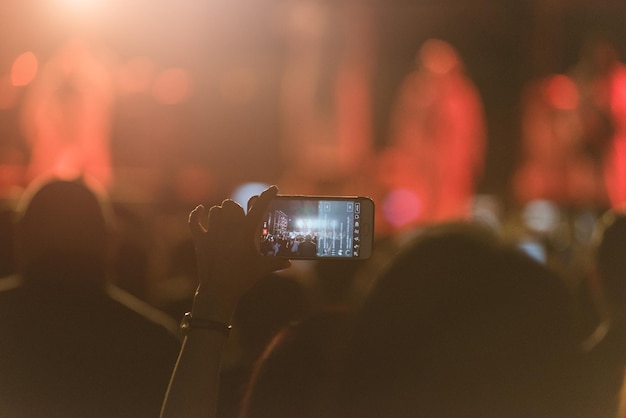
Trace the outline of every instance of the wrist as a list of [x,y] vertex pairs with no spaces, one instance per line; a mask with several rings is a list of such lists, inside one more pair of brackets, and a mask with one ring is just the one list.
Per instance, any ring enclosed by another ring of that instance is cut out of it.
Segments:
[[232,327],[227,323],[222,322],[210,319],[196,317],[190,312],[186,312],[183,317],[180,324],[180,328],[183,336],[189,336],[192,331],[205,331],[217,333],[225,337],[229,336]]
[[195,318],[200,318],[204,320],[210,320],[228,324],[230,324],[231,319],[234,312],[234,307],[223,299],[215,297],[212,292],[205,292],[198,289],[194,297],[191,313]]

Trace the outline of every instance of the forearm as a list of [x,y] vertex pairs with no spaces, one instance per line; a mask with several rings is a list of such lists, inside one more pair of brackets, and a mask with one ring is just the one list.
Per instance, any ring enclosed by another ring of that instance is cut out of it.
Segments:
[[208,329],[194,329],[186,336],[176,365],[169,386],[162,409],[161,418],[212,418],[216,416],[222,350],[227,338],[224,334]]
[[[232,307],[225,303],[220,304],[208,295],[198,292],[195,297],[191,317],[191,326],[187,331],[179,357],[172,376],[161,414],[162,418],[175,417],[179,418],[212,417],[216,415],[219,387],[220,366],[222,353],[228,334],[224,327],[229,324],[232,313]],[[207,320],[212,321],[216,326],[201,326]]]

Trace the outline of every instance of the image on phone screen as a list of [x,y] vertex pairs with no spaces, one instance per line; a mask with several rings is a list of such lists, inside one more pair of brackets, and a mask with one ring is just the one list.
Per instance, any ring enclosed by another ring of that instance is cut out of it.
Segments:
[[371,254],[371,242],[373,222],[373,202],[366,198],[311,197],[297,196],[278,196],[269,205],[264,214],[260,234],[259,247],[262,255],[298,259],[335,258],[353,259],[366,258]]

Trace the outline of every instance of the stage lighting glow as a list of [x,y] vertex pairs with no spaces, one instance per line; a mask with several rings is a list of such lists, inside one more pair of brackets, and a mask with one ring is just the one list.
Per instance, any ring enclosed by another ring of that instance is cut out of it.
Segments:
[[406,226],[413,222],[418,220],[422,211],[422,203],[418,196],[410,190],[406,189],[395,189],[388,194],[383,203],[382,209],[386,220],[394,227],[398,228]]
[[251,182],[249,183],[245,183],[237,187],[231,195],[231,199],[238,203],[245,209],[247,208],[247,203],[251,196],[259,195],[263,190],[268,189],[269,185],[268,184],[259,182]]
[[501,203],[497,197],[492,195],[475,195],[472,202],[471,213],[472,219],[490,227],[496,231],[500,231],[502,226],[501,223],[502,207]]
[[38,71],[38,61],[33,52],[27,51],[17,57],[12,64],[11,73],[11,81],[14,86],[19,87],[28,85],[35,77]]
[[89,12],[93,12],[102,6],[102,0],[57,0],[57,2],[62,8],[67,10],[73,13]]
[[71,26],[90,30],[94,28],[97,22],[101,21],[106,14],[107,9],[111,7],[111,2],[100,0],[56,0],[42,3],[47,3],[48,13],[49,14]]
[[560,219],[560,214],[557,206],[552,202],[545,200],[537,200],[529,202],[523,209],[522,216],[525,225],[531,230],[542,233],[547,233],[553,231],[558,226]]

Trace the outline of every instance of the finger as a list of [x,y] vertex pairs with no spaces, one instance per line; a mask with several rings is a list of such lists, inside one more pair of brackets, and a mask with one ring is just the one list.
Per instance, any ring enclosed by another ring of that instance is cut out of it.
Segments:
[[200,236],[207,231],[205,225],[204,227],[204,222],[207,217],[207,213],[206,209],[203,205],[199,205],[190,212],[188,219],[188,225],[190,230],[193,237],[196,238]]
[[248,200],[246,208],[247,211],[252,207],[258,198],[260,196],[256,195],[252,195]]
[[215,231],[222,227],[222,222],[223,214],[221,206],[212,206],[209,210],[208,217],[207,232],[211,233],[211,231]]
[[228,199],[222,202],[223,214],[224,222],[227,222],[231,224],[237,224],[243,221],[245,217],[245,213],[242,207],[236,202],[232,200]]
[[198,276],[201,281],[207,277],[208,277],[208,261],[204,256],[203,252],[201,249],[203,245],[203,240],[206,235],[206,227],[205,225],[208,219],[207,209],[202,205],[198,205],[194,210],[189,213],[188,224],[194,242],[196,253],[196,259]]
[[254,234],[262,219],[264,213],[268,206],[270,202],[278,193],[278,186],[273,185],[261,193],[252,206],[248,212],[247,219],[247,223],[248,233]]

